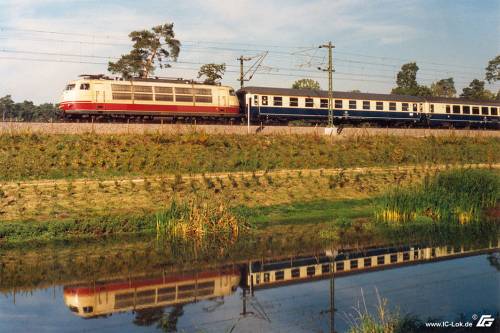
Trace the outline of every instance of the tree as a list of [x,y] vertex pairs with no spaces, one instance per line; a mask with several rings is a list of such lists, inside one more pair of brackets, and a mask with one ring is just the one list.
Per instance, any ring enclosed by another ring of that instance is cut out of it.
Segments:
[[118,61],[114,62],[109,62],[108,67],[108,71],[115,74],[120,74],[124,78],[129,79],[133,77],[137,77],[146,78],[155,71],[155,61],[160,68],[165,68],[172,67],[166,62],[170,60],[176,61],[180,51],[180,41],[176,39],[173,29],[173,23],[166,23],[166,24],[155,26],[150,30],[133,31],[128,35],[134,43],[129,54],[122,55]]
[[462,94],[459,96],[466,99],[477,100],[493,100],[495,99],[495,95],[490,91],[486,89],[485,88],[485,81],[477,80],[479,79],[474,79],[469,85],[468,87],[463,88]]
[[486,80],[490,83],[493,83],[499,80],[500,80],[500,55],[499,55],[494,58],[494,59],[490,60],[487,67],[486,68],[486,72],[485,76]]
[[431,96],[432,93],[429,87],[418,84],[416,79],[419,68],[415,62],[411,62],[403,65],[397,75],[396,81],[397,87],[393,88],[391,92],[393,94],[403,95],[422,96]]
[[205,64],[201,66],[199,71],[198,74],[198,79],[205,75],[206,79],[204,81],[205,84],[215,84],[219,82],[222,78],[224,74],[226,69],[226,65],[224,63],[220,64],[211,63],[209,64]]
[[14,102],[11,97],[11,95],[7,95],[1,98],[0,99],[0,111],[2,115],[2,121],[3,121],[13,113],[14,107]]
[[311,79],[301,79],[296,81],[295,81],[292,86],[293,89],[305,89],[316,90],[320,90],[320,86],[319,82],[316,81]]
[[403,65],[397,75],[396,84],[397,82],[397,87],[404,89],[408,89],[409,90],[418,88],[418,84],[416,80],[417,73],[419,68],[415,62],[412,63],[408,63]]
[[432,83],[430,88],[432,96],[437,97],[454,97],[456,93],[456,91],[453,78],[449,78],[447,79],[442,79],[436,82]]

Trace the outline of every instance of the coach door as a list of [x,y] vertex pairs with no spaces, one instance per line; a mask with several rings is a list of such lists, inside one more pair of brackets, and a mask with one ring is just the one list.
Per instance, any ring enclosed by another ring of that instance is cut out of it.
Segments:
[[228,105],[228,101],[227,90],[225,89],[219,89],[218,94],[218,106],[220,111],[225,111],[225,109]]
[[95,100],[97,110],[104,110],[105,96],[105,92],[103,84],[94,84]]

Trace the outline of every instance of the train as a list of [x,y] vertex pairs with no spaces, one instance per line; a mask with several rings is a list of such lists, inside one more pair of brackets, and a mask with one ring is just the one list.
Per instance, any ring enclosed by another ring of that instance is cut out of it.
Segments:
[[[217,84],[211,85],[184,79],[152,78],[127,80],[99,75],[81,75],[78,79],[68,83],[62,95],[59,106],[65,119],[85,118],[90,119],[142,119],[169,118],[174,121],[183,120],[226,122],[248,122],[260,124],[284,124],[293,121],[317,124],[325,124],[328,119],[330,106],[328,92],[319,90],[264,87],[245,87],[235,91],[232,87]],[[476,101],[456,98],[424,97],[400,95],[333,91],[332,103],[333,122],[336,126],[370,124],[381,126],[477,127],[500,129],[500,101]]]
[[468,256],[497,251],[500,245],[498,241],[485,244],[477,248],[464,246],[431,246],[418,244],[406,246],[380,247],[376,246],[360,250],[355,248],[333,251],[329,249],[299,256],[286,256],[274,258],[265,258],[226,265],[218,268],[204,271],[182,272],[165,272],[135,276],[114,277],[109,279],[68,285],[64,287],[64,302],[72,313],[82,318],[91,319],[122,312],[147,310],[152,308],[178,306],[203,301],[220,299],[236,292],[238,287],[253,293],[259,290],[343,276],[378,270],[388,269],[422,263]]

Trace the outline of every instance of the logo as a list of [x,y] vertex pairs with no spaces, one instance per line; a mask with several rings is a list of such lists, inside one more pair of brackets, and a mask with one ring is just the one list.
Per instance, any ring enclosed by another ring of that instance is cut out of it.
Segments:
[[492,326],[495,319],[491,317],[493,316],[491,315],[482,315],[478,322],[477,321],[476,327],[490,327]]

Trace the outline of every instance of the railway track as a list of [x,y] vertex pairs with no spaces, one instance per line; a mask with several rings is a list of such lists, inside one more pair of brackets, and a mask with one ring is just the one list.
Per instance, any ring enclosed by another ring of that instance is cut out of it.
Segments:
[[[0,133],[12,134],[31,133],[56,134],[81,134],[85,133],[108,134],[136,134],[155,133],[174,134],[189,133],[197,131],[213,134],[307,134],[325,135],[325,127],[307,126],[257,126],[253,125],[249,127],[243,125],[219,124],[188,124],[144,123],[82,123],[68,122],[39,123],[17,122],[0,122]],[[449,135],[464,136],[500,137],[500,131],[481,129],[458,129],[416,128],[397,128],[345,127],[340,133],[334,132],[332,137],[340,139],[352,136],[365,135],[390,135],[420,137]]]

